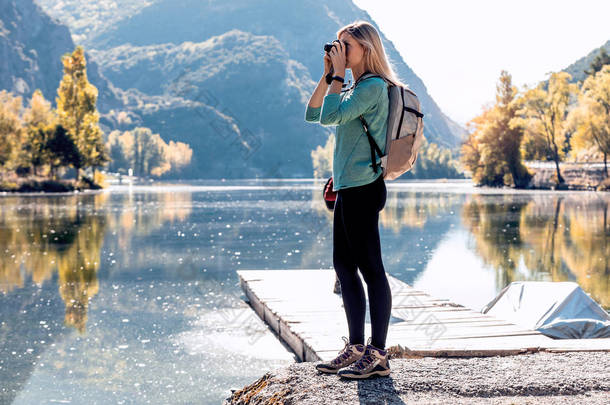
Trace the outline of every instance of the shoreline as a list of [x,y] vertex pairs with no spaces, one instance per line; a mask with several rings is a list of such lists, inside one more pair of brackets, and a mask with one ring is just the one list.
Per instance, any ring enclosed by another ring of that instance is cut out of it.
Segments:
[[603,352],[585,352],[553,353],[540,352],[510,356],[455,358],[437,358],[433,357],[390,359],[392,371],[389,377],[378,377],[362,380],[346,380],[335,375],[318,373],[314,367],[314,362],[297,363],[268,372],[252,383],[232,392],[224,401],[222,405],[267,403],[312,405],[321,403],[332,404],[385,403],[390,404],[415,403],[429,404],[443,403],[517,404],[534,403],[554,404],[561,403],[579,403],[606,404],[610,389],[610,356]]
[[603,167],[581,167],[572,163],[564,163],[560,165],[561,174],[566,182],[559,188],[554,180],[556,172],[554,167],[542,167],[536,168],[526,165],[533,175],[526,189],[568,190],[569,191],[610,191],[610,180],[604,176]]
[[[446,183],[470,185],[475,189],[483,192],[506,191],[524,192],[535,191],[571,192],[576,191],[610,191],[610,178],[604,179],[603,168],[597,167],[582,168],[570,163],[562,163],[561,168],[565,183],[560,187],[552,180],[556,169],[549,167],[528,167],[531,171],[533,176],[527,187],[520,188],[508,186],[495,187],[475,184],[471,178],[412,178],[398,179],[389,183],[394,185],[417,183]],[[106,189],[110,186],[125,185],[141,185],[162,187],[168,183],[189,185],[191,183],[203,182],[258,181],[273,181],[296,182],[308,180],[322,181],[326,179],[306,178],[271,178],[201,179],[146,180],[128,176],[108,177],[104,186],[99,185],[90,180],[81,180],[77,186],[74,179],[53,180],[42,177],[15,178],[11,177],[0,180],[0,195],[18,195],[35,193],[50,194],[77,192]]]
[[0,180],[0,192],[4,195],[23,195],[36,193],[37,194],[49,194],[68,193],[100,190],[105,187],[97,184],[90,180],[82,180],[77,183],[74,179],[65,179],[55,180],[44,178],[10,178],[8,179]]

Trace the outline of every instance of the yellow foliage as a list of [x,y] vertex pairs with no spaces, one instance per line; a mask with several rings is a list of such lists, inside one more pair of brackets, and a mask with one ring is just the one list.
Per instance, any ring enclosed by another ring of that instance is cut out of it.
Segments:
[[585,81],[579,94],[578,105],[570,114],[569,121],[570,128],[575,132],[571,140],[574,153],[589,149],[593,147],[605,157],[610,153],[610,65],[605,65],[602,70],[593,75],[589,76]]
[[323,147],[319,145],[317,147],[315,150],[311,151],[311,155],[313,166],[314,171],[313,176],[315,178],[326,178],[331,176],[332,172],[333,158],[333,154],[335,142],[335,138],[333,133],[331,133]]
[[23,121],[26,126],[31,127],[35,127],[40,125],[47,126],[55,124],[57,117],[56,113],[52,108],[51,103],[45,99],[41,91],[38,88],[33,94],[28,107],[23,114]]
[[114,145],[118,145],[120,149],[120,154],[121,162],[114,162],[119,168],[124,169],[133,168],[135,176],[146,176],[151,175],[157,177],[173,171],[178,171],[187,166],[191,163],[193,152],[187,143],[170,141],[169,144],[164,141],[159,134],[153,134],[149,128],[138,127],[131,131],[113,131],[109,134],[106,146],[109,150]]
[[96,105],[99,90],[87,80],[86,61],[84,50],[81,46],[77,46],[74,52],[66,54],[61,58],[64,68],[64,74],[57,92],[56,102],[59,122],[68,132],[72,137],[82,157],[81,166],[76,168],[101,166],[109,160],[108,155],[103,143],[103,133],[98,124],[99,116]]
[[94,173],[94,183],[102,187],[103,188],[105,188],[109,185],[108,184],[106,181],[106,177],[101,171],[97,170],[95,170]]
[[523,165],[521,161],[521,151],[520,147],[523,134],[522,128],[514,123],[518,106],[515,100],[517,90],[512,84],[512,78],[507,72],[503,70],[497,85],[496,101],[494,105],[484,107],[483,112],[468,123],[469,135],[461,147],[461,162],[472,174],[473,182],[480,185],[525,187],[532,176]]
[[[551,73],[546,90],[545,83],[541,83],[535,88],[527,90],[518,101],[520,108],[517,113],[520,117],[515,119],[514,125],[524,128],[526,137],[525,144],[529,146],[544,146],[543,150],[535,152],[530,151],[529,154],[544,156],[548,154],[551,159],[556,162],[562,161],[565,155],[564,146],[570,129],[568,117],[569,107],[572,98],[578,91],[577,85],[570,83],[571,75],[566,72]],[[558,183],[563,183],[563,178],[558,171]]]
[[17,152],[15,147],[19,145],[23,133],[23,129],[20,115],[22,107],[22,97],[15,97],[12,93],[2,90],[0,93],[0,168],[4,166],[11,169],[15,160],[14,156]]

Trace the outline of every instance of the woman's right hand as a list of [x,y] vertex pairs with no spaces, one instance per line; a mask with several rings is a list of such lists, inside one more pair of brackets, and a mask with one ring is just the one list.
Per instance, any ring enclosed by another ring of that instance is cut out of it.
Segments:
[[332,71],[332,62],[328,52],[324,52],[324,72],[323,76],[325,76]]

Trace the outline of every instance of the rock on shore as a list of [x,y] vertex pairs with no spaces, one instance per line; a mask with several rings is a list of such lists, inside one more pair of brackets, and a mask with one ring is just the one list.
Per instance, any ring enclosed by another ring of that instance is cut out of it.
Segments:
[[295,364],[269,372],[251,384],[234,392],[222,404],[300,404],[304,405],[323,404],[401,404],[405,403],[432,404],[442,403],[453,404],[479,403],[483,404],[564,404],[583,403],[610,404],[610,352],[581,352],[557,353],[539,352],[539,353],[504,356],[461,358],[431,357],[390,360],[392,374],[388,377],[380,377],[359,381],[342,379],[336,375],[320,374],[316,371],[312,362]]

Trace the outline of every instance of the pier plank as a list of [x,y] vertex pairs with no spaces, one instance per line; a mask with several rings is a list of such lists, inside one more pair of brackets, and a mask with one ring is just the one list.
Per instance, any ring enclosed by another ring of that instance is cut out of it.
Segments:
[[[552,339],[534,330],[529,330],[452,302],[447,299],[434,297],[388,275],[393,300],[392,315],[386,346],[402,356],[428,356],[461,357],[476,356],[509,355],[540,351],[610,351],[610,339]],[[342,336],[349,335],[341,296],[331,292],[335,279],[334,269],[297,269],[293,270],[237,270],[240,284],[246,298],[255,312],[294,352],[301,361],[331,360],[343,346]],[[370,337],[370,323],[365,323],[365,334]],[[369,296],[365,287],[365,296]]]

